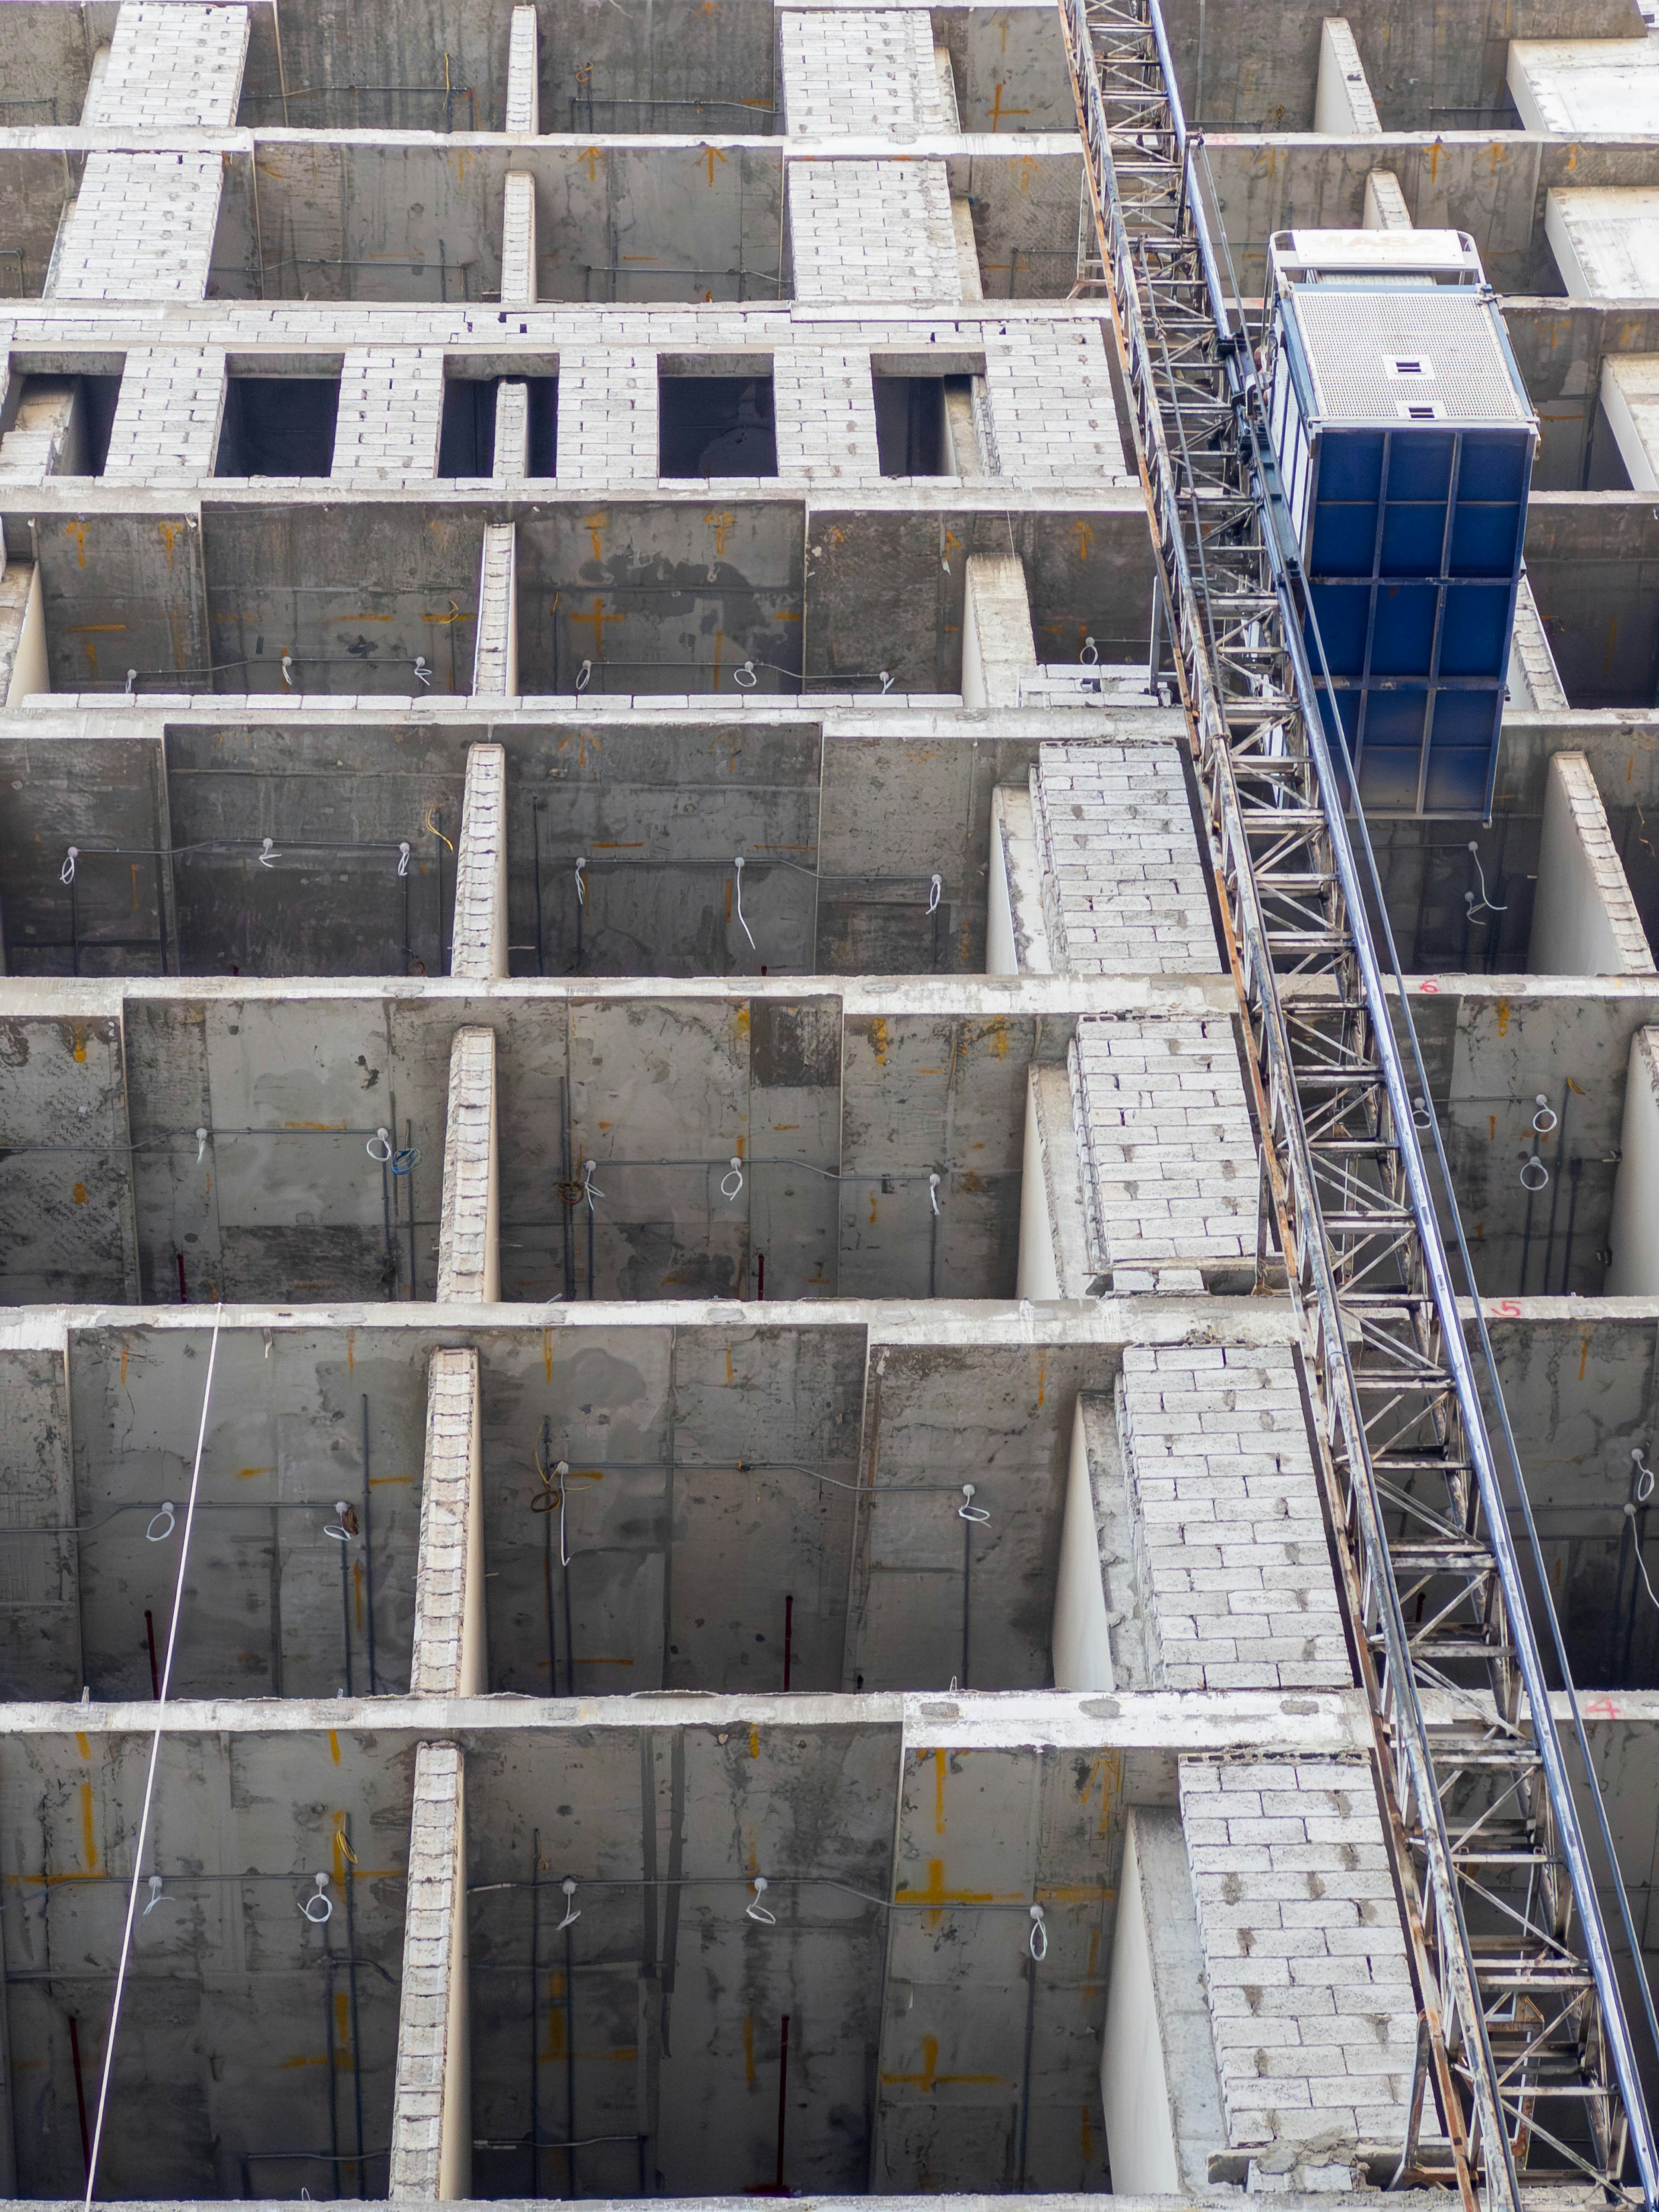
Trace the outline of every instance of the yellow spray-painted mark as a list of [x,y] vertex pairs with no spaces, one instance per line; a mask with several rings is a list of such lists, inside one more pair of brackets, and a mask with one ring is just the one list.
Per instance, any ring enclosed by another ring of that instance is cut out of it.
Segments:
[[86,566],[85,541],[85,523],[77,519],[68,521],[64,526],[65,533],[76,542],[79,565],[83,570]]
[[[603,558],[601,538],[603,531],[608,526],[608,513],[602,511],[580,519],[580,526],[589,532],[593,559],[599,560]],[[555,609],[550,609],[550,615],[554,612]]]
[[236,1470],[236,1480],[245,1480],[275,1473],[273,1467],[247,1466]]
[[87,1058],[86,1041],[84,1033],[78,1030],[75,1032],[72,1050],[74,1059],[78,1062],[84,1063]]
[[895,2086],[914,2086],[930,2095],[937,2083],[992,2086],[1000,2083],[1004,2077],[994,2075],[941,2074],[938,2071],[939,2038],[927,2034],[921,2041],[922,2061],[921,2071],[914,2073],[884,2072],[881,2077],[884,2084]]
[[543,1333],[543,1347],[545,1380],[550,1384],[553,1366],[552,1331],[545,1328]]
[[945,1790],[947,1769],[947,1753],[943,1747],[935,1749],[933,1755],[935,1765],[935,1832],[942,1836],[945,1833]]
[[1046,1352],[1040,1359],[1038,1372],[1036,1405],[1040,1410],[1044,1403],[1046,1394]]
[[577,156],[578,164],[586,163],[591,183],[595,181],[598,161],[599,157],[599,149],[591,146],[583,149]]
[[732,1349],[729,1343],[726,1349],[725,1359],[726,1364],[726,1380],[728,1386],[734,1382],[734,1370]]
[[354,2057],[349,2046],[349,1990],[342,1988],[335,1994],[335,2058],[337,2069],[351,2070],[354,2064]]
[[724,556],[727,537],[734,524],[734,516],[729,512],[716,513],[712,511],[704,514],[702,519],[705,525],[712,528],[714,534],[714,552],[717,557]]
[[878,1018],[871,1023],[869,1034],[872,1048],[878,1064],[885,1066],[890,1046],[888,1028],[885,1018]]
[[95,1835],[94,1796],[93,1786],[88,1781],[79,1784],[82,1844],[82,1863],[87,1873],[97,1872],[99,1863]]
[[175,522],[161,520],[158,524],[158,528],[165,544],[168,569],[173,568],[175,544],[182,526]]
[[89,1738],[85,1733],[77,1731],[76,1740],[80,1754],[86,1760],[90,1761],[92,1755]]
[[120,1384],[125,1387],[129,1354],[129,1347],[125,1344],[122,1348],[120,1365]]
[[735,1015],[735,1025],[737,1039],[741,1042],[746,1042],[750,1036],[751,1025],[751,1012],[747,1005],[738,1007]]
[[1498,1032],[1500,1038],[1507,1036],[1510,1023],[1511,1008],[1510,1000],[1506,998],[1498,1000],[1497,1010]]
[[942,1908],[951,1903],[985,1903],[994,1901],[994,1893],[947,1890],[945,1886],[945,1867],[943,1858],[928,1861],[928,1880],[926,1888],[918,1890],[902,1884],[896,1892],[896,1901],[912,1904],[924,1904],[932,1907],[928,1916],[930,1925],[937,1926],[942,1916]]
[[349,1374],[355,1374],[355,1331],[348,1331],[346,1343]]
[[341,1762],[341,1753],[338,1735],[337,1732],[331,1730],[327,1732],[331,1760],[337,1766]]
[[1086,562],[1091,556],[1094,534],[1093,526],[1085,521],[1079,520],[1071,526],[1077,540],[1078,557],[1081,562]]
[[751,1759],[758,1759],[760,1753],[760,1742],[757,1728],[751,1725],[749,1733],[749,1750]]
[[88,1201],[88,1192],[84,1183],[78,1182],[73,1186],[72,1195],[73,1202],[77,1206],[84,1206]]
[[1581,1382],[1584,1379],[1590,1341],[1589,1334],[1586,1334],[1581,1340],[1581,1359],[1577,1379]]
[[696,157],[706,161],[708,184],[711,189],[714,180],[714,164],[717,160],[722,166],[727,166],[727,155],[713,148],[704,148]]
[[1489,1141],[1495,1141],[1496,1129],[1496,1115],[1489,1115]]

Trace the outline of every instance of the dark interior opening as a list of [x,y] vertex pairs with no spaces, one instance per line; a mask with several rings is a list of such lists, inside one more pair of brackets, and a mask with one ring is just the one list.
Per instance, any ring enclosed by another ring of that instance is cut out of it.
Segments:
[[555,374],[525,379],[528,397],[528,422],[526,475],[532,478],[553,478],[556,472],[558,379]]
[[100,477],[105,471],[121,383],[120,374],[86,374],[66,376],[28,376],[21,380],[3,422],[5,432],[24,426],[45,430],[56,422],[63,424],[64,433],[53,474],[63,476]]
[[945,380],[939,376],[876,376],[873,384],[879,467],[884,476],[902,477],[954,474],[945,427]]
[[229,379],[215,473],[218,477],[328,476],[332,464],[339,395],[338,377],[233,377]]
[[496,404],[501,379],[468,380],[453,379],[445,383],[437,471],[440,478],[489,477],[494,473]]
[[775,477],[777,473],[773,382],[770,377],[664,376],[659,384],[659,472],[664,477]]

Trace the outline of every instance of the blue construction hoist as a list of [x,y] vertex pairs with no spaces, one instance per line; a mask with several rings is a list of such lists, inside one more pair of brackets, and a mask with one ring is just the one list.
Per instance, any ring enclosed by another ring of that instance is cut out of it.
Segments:
[[1310,632],[1309,646],[1329,735],[1341,738],[1368,812],[1485,816],[1490,811],[1537,426],[1473,240],[1459,231],[1298,230],[1277,234],[1270,242],[1267,337],[1273,434],[1324,656]]

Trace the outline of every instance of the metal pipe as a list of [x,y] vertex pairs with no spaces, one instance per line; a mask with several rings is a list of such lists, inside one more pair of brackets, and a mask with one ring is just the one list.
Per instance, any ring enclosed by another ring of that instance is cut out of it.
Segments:
[[376,1660],[374,1561],[372,1542],[369,1406],[366,1394],[362,1398],[362,1535],[365,1588],[367,1650],[370,1695],[379,1694]]

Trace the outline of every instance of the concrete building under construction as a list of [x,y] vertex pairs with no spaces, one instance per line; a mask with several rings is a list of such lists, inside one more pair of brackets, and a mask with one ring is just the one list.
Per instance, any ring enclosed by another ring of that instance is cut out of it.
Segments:
[[[1638,0],[0,0],[0,2196],[148,2202],[1034,2195],[1332,2202],[1388,2187],[1496,2207],[1654,2202],[1650,1974],[1659,1923],[1659,40]],[[1336,431],[1359,424],[1377,463],[1340,477]]]

